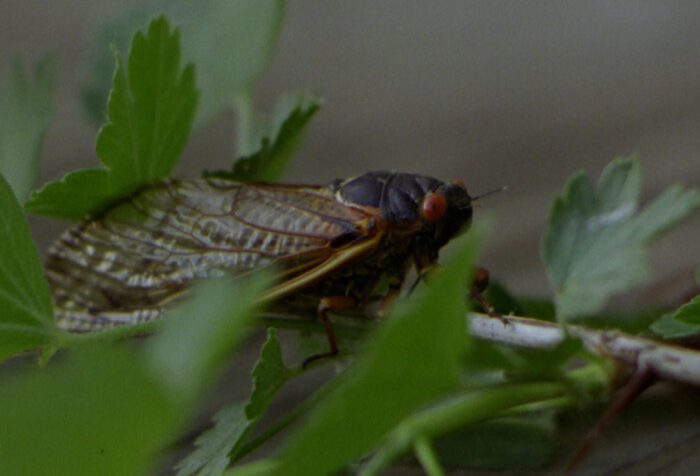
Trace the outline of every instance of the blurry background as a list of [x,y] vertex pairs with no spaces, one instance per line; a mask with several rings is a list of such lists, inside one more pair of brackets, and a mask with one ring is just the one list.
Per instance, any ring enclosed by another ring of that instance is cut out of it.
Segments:
[[[288,3],[278,47],[271,64],[255,86],[259,106],[269,110],[280,92],[311,88],[325,97],[325,104],[314,120],[284,179],[291,182],[319,183],[382,168],[423,173],[446,179],[459,178],[476,194],[506,185],[510,190],[479,202],[475,217],[486,213],[496,219],[494,229],[480,262],[516,293],[548,294],[548,285],[539,258],[539,241],[552,197],[576,169],[585,169],[596,177],[608,161],[620,155],[639,154],[644,168],[646,199],[677,181],[700,186],[700,3],[695,1],[655,2],[543,2],[351,1],[306,0]],[[79,0],[0,0],[0,81],[4,81],[13,54],[20,53],[28,69],[47,51],[54,51],[56,72],[55,113],[45,138],[39,183],[59,177],[71,169],[98,165],[94,150],[96,130],[83,113],[77,96],[88,75],[86,67],[96,25],[138,2]],[[667,468],[671,459],[679,472],[694,466],[690,455],[698,455],[698,408],[687,395],[675,395],[676,400],[636,408],[611,430],[586,464],[590,474],[600,473],[613,460],[634,460],[640,452],[651,455],[641,470]],[[630,299],[672,302],[692,288],[692,271],[699,266],[700,217],[696,217],[654,247],[655,283]],[[197,175],[202,170],[229,166],[234,154],[234,114],[227,112],[194,130],[176,174]],[[33,230],[42,252],[67,224],[54,220],[31,218]],[[591,421],[577,427],[576,439]],[[672,415],[657,411],[661,406],[676,412]],[[626,468],[634,475],[640,468],[632,464]],[[253,360],[256,347],[243,360]],[[659,450],[672,445],[675,452]]]
[[[496,218],[496,226],[481,261],[515,292],[547,294],[548,286],[539,258],[539,242],[551,199],[571,173],[582,168],[597,176],[606,162],[619,155],[640,154],[643,166],[646,198],[677,181],[698,186],[700,175],[700,4],[696,2],[528,2],[493,2],[309,1],[288,3],[276,55],[255,87],[259,106],[269,109],[281,91],[312,88],[325,98],[325,105],[311,123],[308,133],[285,178],[292,182],[320,183],[378,168],[426,173],[444,179],[461,178],[474,195],[506,184],[510,190],[480,202],[475,216],[486,213]],[[88,123],[77,98],[85,79],[95,26],[137,2],[76,0],[44,2],[3,0],[0,9],[0,77],[4,80],[12,55],[20,52],[27,68],[49,50],[55,53],[56,78],[55,113],[45,139],[39,183],[57,178],[70,169],[98,164],[94,153],[95,126]],[[194,176],[203,168],[227,167],[234,153],[234,115],[225,112],[194,131],[177,174]],[[692,285],[691,271],[698,263],[698,217],[655,247],[653,268],[671,292]],[[43,250],[65,225],[45,219],[32,221]]]

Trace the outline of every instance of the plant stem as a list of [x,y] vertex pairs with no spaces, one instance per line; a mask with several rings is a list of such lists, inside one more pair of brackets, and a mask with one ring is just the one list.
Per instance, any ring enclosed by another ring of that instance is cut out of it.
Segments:
[[417,437],[431,439],[470,424],[477,423],[500,415],[506,411],[527,404],[549,400],[556,402],[567,393],[566,385],[558,383],[530,383],[526,384],[514,384],[468,392],[408,417],[389,434],[386,444],[379,450],[363,469],[360,475],[365,476],[375,475],[399,456],[407,452],[414,444]]
[[235,150],[237,155],[234,159],[243,156],[248,155],[252,153],[255,145],[252,143],[254,130],[255,114],[252,95],[248,89],[236,92],[232,100],[233,106],[236,112],[237,121],[236,128],[237,131],[236,136],[237,142]]
[[[597,330],[575,325],[567,325],[566,332],[570,335],[580,339],[586,348],[595,353],[640,370],[650,369],[660,378],[700,386],[700,352],[692,349],[677,346],[613,330]],[[469,313],[467,320],[470,332],[474,337],[504,344],[545,349],[554,347],[565,339],[565,333],[559,324],[533,319],[511,316],[503,316],[504,322],[479,313]]]
[[420,436],[414,439],[414,451],[417,458],[426,472],[430,476],[445,476],[444,470],[442,468],[429,440],[425,436]]

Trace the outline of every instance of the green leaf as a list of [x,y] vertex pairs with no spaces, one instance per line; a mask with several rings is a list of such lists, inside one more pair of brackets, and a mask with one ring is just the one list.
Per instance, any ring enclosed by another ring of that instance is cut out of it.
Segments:
[[263,414],[277,392],[291,376],[292,372],[283,364],[281,349],[273,328],[268,329],[268,336],[266,341],[262,348],[260,357],[256,363],[252,372],[253,382],[253,390],[245,409],[245,414],[249,420],[254,420],[259,418]]
[[176,466],[177,476],[196,475],[203,476],[220,474],[229,466],[230,460],[229,454],[233,447],[248,434],[251,424],[245,414],[245,402],[235,402],[219,410],[214,417],[214,427],[200,434],[195,441],[196,449],[192,452]]
[[695,326],[700,326],[700,296],[696,296],[688,302],[684,304],[673,314],[673,318],[678,321]]
[[421,295],[396,307],[370,342],[366,352],[344,376],[345,380],[327,399],[320,404],[282,450],[275,474],[293,475],[328,474],[336,472],[350,461],[366,452],[401,419],[429,400],[455,388],[458,382],[459,364],[468,342],[465,319],[466,305],[464,298],[468,275],[464,271],[470,269],[475,255],[477,244],[483,233],[473,229],[458,246],[459,250],[452,261],[439,271]]
[[170,18],[175,25],[179,25],[182,33],[182,45],[183,59],[196,63],[198,80],[202,93],[196,120],[198,124],[209,119],[224,108],[230,106],[235,93],[249,88],[265,67],[273,54],[281,26],[285,3],[281,0],[208,0],[197,2],[180,1],[161,1],[141,2],[127,9],[117,17],[100,25],[93,51],[88,83],[83,91],[84,105],[92,121],[99,122],[104,116],[104,105],[113,68],[111,57],[112,45],[123,53],[133,32],[147,22],[150,16],[162,12]]
[[176,436],[197,401],[210,386],[212,378],[238,341],[258,303],[259,292],[267,282],[265,275],[256,274],[246,281],[225,279],[205,281],[194,290],[191,298],[173,311],[172,316],[164,321],[160,332],[139,349],[100,342],[83,346],[40,370],[35,367],[22,367],[0,389],[0,474],[143,474],[153,471],[152,462]]
[[59,181],[47,184],[43,189],[32,194],[26,206],[28,210],[58,217],[74,219],[100,209],[116,198],[128,194],[142,184],[168,175],[177,161],[187,139],[197,103],[193,65],[188,65],[180,72],[179,33],[170,30],[167,20],[161,16],[151,22],[146,34],[139,32],[134,35],[130,49],[127,69],[123,67],[120,55],[116,55],[117,67],[108,105],[109,122],[100,130],[96,145],[97,156],[108,169],[89,169],[71,173]]
[[253,370],[253,391],[247,402],[239,402],[226,406],[214,416],[214,427],[201,434],[195,442],[196,449],[177,465],[178,476],[197,474],[201,476],[219,474],[228,467],[230,460],[236,456],[243,443],[267,408],[274,395],[291,376],[291,371],[285,367],[282,360],[281,349],[275,335],[274,329],[269,329],[267,339],[261,350],[261,354]]
[[117,200],[120,198],[114,195],[117,190],[130,190],[129,186],[118,178],[107,169],[90,168],[69,172],[59,180],[46,183],[41,190],[33,192],[29,200],[25,205],[25,209],[33,213],[46,216],[59,217],[71,220],[78,220],[85,217],[87,211],[86,204],[100,204],[105,207],[113,200]]
[[495,385],[488,388],[451,395],[407,417],[385,437],[382,445],[362,468],[361,476],[379,475],[383,469],[410,450],[419,439],[436,440],[441,437],[498,417],[502,417],[504,412],[508,410],[512,411],[524,405],[535,404],[542,408],[551,409],[553,404],[566,394],[566,387],[562,384],[543,382],[530,382],[522,384]]
[[690,325],[676,319],[675,320],[673,312],[663,315],[649,326],[650,330],[659,336],[668,339],[674,339],[700,335],[700,326]]
[[47,55],[37,63],[34,74],[34,82],[30,84],[24,73],[21,61],[18,57],[12,63],[0,102],[0,171],[6,178],[20,201],[25,199],[34,185],[36,179],[43,135],[52,114],[51,100],[53,92],[53,62],[51,56]]
[[130,475],[147,473],[155,456],[173,439],[173,431],[181,421],[164,390],[133,352],[113,346],[101,346],[84,348],[42,369],[25,366],[18,373],[4,381],[0,393],[0,474]]
[[555,426],[552,411],[545,415],[534,417],[513,417],[497,419],[484,424],[465,428],[442,438],[435,442],[435,448],[442,463],[449,467],[486,469],[496,471],[536,469],[546,464],[551,458],[554,447],[553,440]]
[[295,150],[311,118],[321,106],[322,101],[319,97],[309,94],[300,94],[284,97],[279,101],[269,122],[259,126],[255,134],[259,139],[253,141],[260,145],[258,151],[237,160],[231,171],[223,171],[207,172],[206,175],[244,181],[265,181],[272,182],[279,179],[287,164],[290,157]]
[[700,334],[700,295],[695,297],[681,307],[673,313],[665,314],[651,325],[651,330],[662,337],[669,338],[675,338],[686,337]]
[[675,185],[668,189],[635,215],[641,186],[641,172],[637,158],[620,158],[611,162],[602,173],[598,186],[594,187],[587,175],[582,172],[575,174],[566,185],[562,195],[555,198],[549,216],[549,226],[543,236],[541,250],[549,279],[555,290],[555,301],[558,317],[563,318],[591,314],[600,310],[610,295],[627,290],[645,281],[648,275],[646,250],[645,245],[685,217],[700,206],[700,191]]
[[0,242],[0,326],[0,360],[18,352],[41,347],[49,343],[57,333],[53,319],[51,298],[36,249],[33,244],[26,219],[10,187],[0,174],[0,226],[2,230],[2,238]]
[[174,398],[181,403],[189,404],[213,378],[213,372],[243,337],[251,319],[259,308],[259,297],[264,288],[269,284],[269,277],[263,273],[257,273],[245,281],[223,278],[205,281],[199,284],[193,297],[175,309],[168,317],[168,324],[158,336],[150,342],[149,357],[154,370],[169,387]]

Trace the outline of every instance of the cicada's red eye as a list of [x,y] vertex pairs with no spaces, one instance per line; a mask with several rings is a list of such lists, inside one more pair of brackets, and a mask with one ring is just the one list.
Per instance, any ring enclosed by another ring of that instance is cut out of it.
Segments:
[[422,205],[422,212],[425,219],[431,222],[437,221],[443,217],[447,207],[445,195],[435,192],[426,196]]
[[466,190],[466,186],[462,181],[457,179],[454,179],[450,182],[457,185]]

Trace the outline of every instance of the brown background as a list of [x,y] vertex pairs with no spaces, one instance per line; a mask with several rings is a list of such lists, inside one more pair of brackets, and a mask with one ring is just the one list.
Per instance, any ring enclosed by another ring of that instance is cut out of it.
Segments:
[[[277,54],[256,88],[260,104],[269,106],[280,92],[311,87],[325,96],[326,104],[314,120],[286,178],[293,182],[322,182],[380,168],[419,172],[445,179],[461,178],[475,194],[507,184],[509,191],[481,201],[475,215],[488,214],[495,218],[495,228],[481,261],[500,280],[519,293],[548,293],[548,286],[539,258],[539,244],[551,198],[573,171],[583,168],[597,176],[606,162],[619,155],[640,154],[644,170],[646,199],[676,181],[698,186],[700,180],[700,4],[695,1],[657,2],[551,2],[343,1],[289,1]],[[30,65],[49,49],[56,54],[55,114],[43,147],[40,183],[75,168],[95,165],[95,129],[84,120],[76,96],[84,77],[91,34],[98,21],[130,2],[77,0],[25,1],[0,0],[0,77],[4,81],[11,56],[18,52]],[[700,219],[696,217],[654,247],[652,267],[658,280],[642,294],[645,298],[670,302],[692,286],[691,270],[700,266]],[[185,176],[229,163],[233,152],[233,116],[226,113],[193,133],[178,173]],[[32,218],[33,230],[42,251],[66,224]]]

